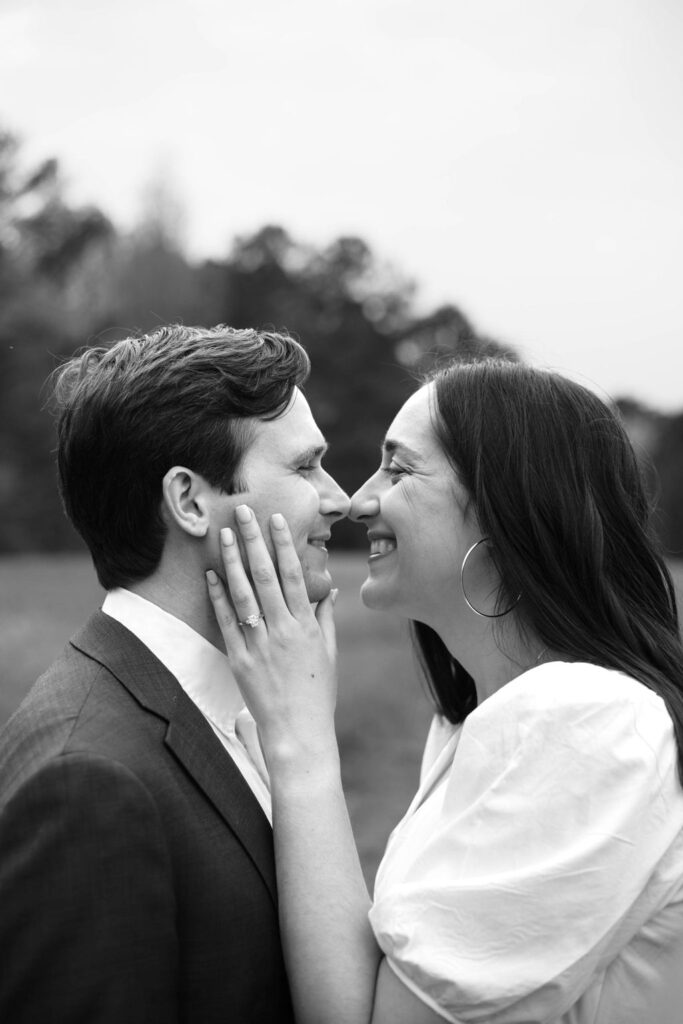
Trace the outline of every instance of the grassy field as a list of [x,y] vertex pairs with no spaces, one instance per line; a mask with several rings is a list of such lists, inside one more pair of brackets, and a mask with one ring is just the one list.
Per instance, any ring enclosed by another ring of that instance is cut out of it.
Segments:
[[[405,628],[392,618],[368,611],[359,601],[358,588],[365,575],[365,555],[332,555],[331,569],[340,593],[336,608],[340,656],[340,687],[337,719],[347,800],[366,876],[371,882],[388,835],[406,807],[416,786],[420,755],[431,712],[417,673]],[[12,713],[29,687],[61,649],[65,641],[103,597],[87,557],[62,554],[58,556],[26,556],[0,559],[0,725]],[[683,562],[673,568],[683,606]]]

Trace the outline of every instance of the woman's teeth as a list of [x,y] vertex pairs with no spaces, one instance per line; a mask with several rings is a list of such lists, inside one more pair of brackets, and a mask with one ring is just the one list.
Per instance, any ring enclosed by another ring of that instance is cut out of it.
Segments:
[[383,538],[371,541],[370,546],[370,556],[377,555],[384,555],[392,551],[396,548],[396,542],[388,538]]

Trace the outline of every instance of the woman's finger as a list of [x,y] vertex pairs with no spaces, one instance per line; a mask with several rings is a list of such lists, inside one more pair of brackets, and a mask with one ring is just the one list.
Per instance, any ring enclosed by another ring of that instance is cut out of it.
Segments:
[[220,542],[221,556],[230,599],[237,616],[237,625],[245,630],[245,638],[252,638],[263,626],[264,621],[254,590],[245,570],[233,530],[227,527],[220,531]]
[[245,646],[245,641],[234,610],[229,600],[222,582],[213,570],[208,570],[206,574],[209,596],[212,603],[215,615],[224,640],[227,651],[236,651]]
[[339,590],[333,589],[325,598],[318,603],[316,611],[316,617],[323,639],[328,656],[333,666],[336,662],[337,651],[336,634],[336,627],[334,617],[334,606]]
[[243,568],[248,570],[261,607],[268,623],[273,625],[284,617],[289,618],[288,608],[280,586],[278,575],[256,517],[251,509],[245,505],[241,505],[236,508],[235,517],[247,561]]
[[292,541],[291,533],[284,517],[279,512],[271,516],[270,525],[271,537],[276,556],[278,573],[283,595],[290,613],[296,618],[301,619],[312,615],[311,603],[307,593],[301,561]]

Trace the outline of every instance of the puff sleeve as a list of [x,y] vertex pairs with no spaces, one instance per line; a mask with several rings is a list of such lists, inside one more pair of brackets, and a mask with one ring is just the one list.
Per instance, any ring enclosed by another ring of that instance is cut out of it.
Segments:
[[503,687],[470,715],[461,729],[450,769],[395,830],[380,868],[370,920],[379,944],[401,980],[447,1021],[501,1024],[557,1020],[587,991],[648,918],[683,889],[683,795],[678,777],[672,722],[661,699],[634,679],[596,666],[556,663],[534,669]]

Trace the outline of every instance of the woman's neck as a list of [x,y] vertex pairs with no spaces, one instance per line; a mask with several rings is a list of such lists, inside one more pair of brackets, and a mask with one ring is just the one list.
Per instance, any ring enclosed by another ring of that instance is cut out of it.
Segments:
[[474,628],[465,639],[451,631],[440,632],[441,637],[452,656],[462,665],[474,680],[479,704],[513,679],[548,659],[548,651],[540,639],[533,636],[523,637],[520,632],[512,623],[503,625],[499,623],[482,622],[478,629]]

